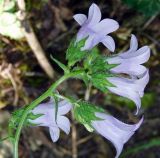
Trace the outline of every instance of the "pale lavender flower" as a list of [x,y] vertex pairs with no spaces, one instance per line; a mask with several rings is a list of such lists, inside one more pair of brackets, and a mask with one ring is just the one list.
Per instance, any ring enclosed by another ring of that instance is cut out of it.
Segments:
[[124,145],[130,138],[140,126],[142,124],[143,120],[143,118],[136,124],[132,125],[128,124],[126,124],[118,120],[112,116],[104,113],[95,113],[95,115],[99,118],[103,120],[100,120],[92,121],[92,123],[91,123],[94,129],[101,135],[107,139],[111,142],[112,142],[116,149],[117,153],[115,158],[118,158],[122,151]]
[[128,51],[117,54],[117,55],[110,58],[107,58],[107,62],[110,64],[117,64],[119,65],[111,69],[112,72],[117,73],[123,73],[127,74],[131,76],[136,76],[138,77],[145,73],[146,69],[147,68],[140,64],[142,64],[148,61],[150,56],[150,48],[148,46],[144,46],[139,49],[138,48],[138,44],[137,39],[135,35],[132,35],[131,39],[130,48]]
[[144,94],[144,90],[146,86],[149,81],[149,76],[148,69],[142,65],[140,65],[146,62],[147,62],[150,56],[150,48],[147,46],[143,46],[142,48],[138,49],[138,44],[137,39],[133,34],[131,38],[130,49],[127,51],[108,58],[105,60],[110,64],[117,64],[117,66],[113,67],[111,70],[112,73],[117,74],[125,74],[129,76],[129,78],[121,77],[110,77],[106,79],[111,82],[116,87],[108,87],[109,90],[114,93],[121,96],[125,97],[134,101],[137,107],[137,113],[141,106],[141,99],[140,99]]
[[68,118],[64,116],[63,116],[71,110],[72,106],[70,103],[65,100],[59,102],[58,105],[57,119],[55,119],[55,102],[52,98],[49,102],[45,103],[43,103],[39,105],[34,109],[31,112],[36,115],[39,114],[43,114],[43,115],[34,120],[29,120],[32,124],[36,124],[38,126],[44,126],[49,127],[50,136],[51,136],[53,142],[56,142],[59,138],[60,133],[60,129],[64,131],[67,134],[69,134],[70,130],[70,122]]
[[111,77],[107,78],[107,80],[112,83],[116,87],[108,87],[108,89],[112,92],[116,94],[127,98],[132,100],[136,105],[137,107],[137,114],[141,106],[141,99],[139,98],[143,97],[144,93],[144,90],[149,80],[149,74],[147,69],[146,72],[140,77],[142,78],[131,78],[117,77]]
[[86,15],[82,14],[77,14],[73,16],[76,21],[81,25],[81,27],[77,35],[76,43],[85,38],[87,38],[87,39],[83,48],[81,49],[84,50],[90,50],[100,42],[102,42],[109,50],[113,52],[115,49],[115,43],[112,37],[106,34],[113,32],[119,28],[119,25],[115,20],[107,18],[100,21],[101,19],[101,12],[99,8],[96,4],[93,3],[90,7],[89,10],[88,15],[88,19]]

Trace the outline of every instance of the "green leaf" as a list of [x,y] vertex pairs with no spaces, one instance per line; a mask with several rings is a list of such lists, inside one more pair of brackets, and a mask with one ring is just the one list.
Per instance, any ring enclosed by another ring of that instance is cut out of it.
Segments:
[[152,15],[160,13],[160,0],[121,0],[131,7],[141,12],[145,15],[148,16],[152,16]]
[[84,125],[88,131],[92,132],[94,130],[91,124],[92,121],[97,120],[102,120],[94,115],[96,114],[94,113],[99,112],[103,112],[103,113],[105,112],[104,109],[101,108],[90,103],[83,101],[79,101],[75,103],[74,110],[74,115],[77,121]]
[[83,51],[80,49],[84,46],[86,39],[84,39],[80,41],[77,43],[76,44],[75,39],[73,39],[70,44],[67,50],[66,57],[66,58],[68,61],[68,66],[70,67],[74,65],[75,63],[80,61],[87,55],[87,51]]
[[62,69],[64,69],[62,70],[66,73],[69,73],[70,71],[67,66],[66,66],[62,63],[56,59],[52,57],[54,56],[51,55],[51,59]]
[[107,77],[111,77],[114,76],[106,72],[98,72],[100,73],[95,73],[91,75],[90,80],[93,85],[94,86],[98,89],[105,93],[106,92],[108,91],[107,87],[114,87],[114,85],[107,80]]

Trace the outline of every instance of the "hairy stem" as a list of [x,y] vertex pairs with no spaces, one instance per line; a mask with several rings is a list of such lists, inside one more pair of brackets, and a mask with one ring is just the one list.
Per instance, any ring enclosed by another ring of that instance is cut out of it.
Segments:
[[69,78],[74,77],[83,72],[81,71],[76,71],[71,73],[70,73],[63,76],[53,84],[52,85],[50,88],[39,97],[35,100],[27,107],[23,113],[21,120],[19,123],[18,127],[16,131],[14,145],[14,158],[18,158],[18,145],[21,132],[24,122],[25,121],[30,110],[31,110],[37,106],[39,104],[45,99],[50,96],[51,96],[54,91],[61,83]]

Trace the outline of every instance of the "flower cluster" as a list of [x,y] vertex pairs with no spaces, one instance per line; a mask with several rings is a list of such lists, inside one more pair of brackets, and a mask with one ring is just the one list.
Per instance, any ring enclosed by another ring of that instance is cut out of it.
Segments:
[[[58,102],[58,109],[56,112],[56,103],[52,98],[49,102],[41,104],[31,111],[34,115],[41,114],[43,115],[29,122],[33,124],[40,126],[45,126],[49,127],[51,137],[54,142],[58,140],[60,132],[59,128],[63,130],[67,135],[70,130],[70,123],[68,119],[64,115],[70,111],[73,106],[73,111],[77,120],[81,123],[90,131],[95,131],[113,143],[117,151],[116,158],[118,158],[123,148],[123,146],[130,138],[140,126],[143,121],[142,117],[138,123],[132,125],[124,123],[118,120],[101,109],[93,105],[90,105],[80,101],[72,104],[65,100]],[[97,86],[96,81],[101,81],[98,79],[104,77],[102,81],[99,85],[116,94],[129,99],[133,101],[137,107],[137,110],[136,115],[141,107],[141,98],[144,94],[144,90],[149,80],[149,71],[146,67],[141,64],[147,62],[150,56],[150,49],[148,46],[144,46],[138,49],[138,44],[137,39],[134,34],[131,37],[130,47],[127,51],[118,53],[118,54],[105,57],[104,63],[97,64],[96,66],[92,65],[91,67],[96,70],[97,70],[95,74],[89,77],[91,78],[96,76],[94,84]],[[80,58],[82,59],[84,54],[87,52],[89,53],[98,43],[103,43],[105,47],[114,53],[115,47],[115,43],[112,37],[107,34],[115,31],[119,28],[119,24],[115,20],[109,19],[105,19],[101,20],[101,13],[99,8],[96,4],[92,4],[89,10],[88,17],[83,14],[78,14],[74,15],[74,18],[78,23],[81,27],[76,37],[75,43],[72,45],[71,49],[75,54],[74,44],[77,45],[78,44],[78,52],[80,47],[80,52],[82,56],[76,56],[76,61]],[[106,68],[110,75],[100,74],[97,78],[98,73],[101,73],[102,69]],[[84,45],[79,44],[84,39]],[[64,70],[65,66],[61,64],[61,66]],[[103,61],[102,58],[96,60]],[[67,56],[71,57],[72,53]],[[100,69],[99,64],[101,67]]]

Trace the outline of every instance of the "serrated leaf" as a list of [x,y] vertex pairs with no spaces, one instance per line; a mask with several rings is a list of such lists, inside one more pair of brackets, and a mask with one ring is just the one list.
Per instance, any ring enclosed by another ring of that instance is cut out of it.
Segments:
[[108,91],[107,87],[114,87],[114,85],[107,80],[107,77],[111,77],[114,75],[109,74],[106,72],[98,72],[100,73],[96,73],[92,74],[90,79],[92,84],[93,84],[93,86],[105,93],[106,92]]
[[131,7],[141,12],[145,15],[147,16],[151,16],[155,14],[160,13],[160,0],[123,0],[123,2],[124,2],[130,6]]
[[66,73],[69,73],[70,71],[67,66],[66,66],[62,63],[56,59],[55,58],[54,59],[52,55],[51,58],[61,69],[64,69],[62,70]]
[[76,44],[75,39],[73,39],[70,44],[67,50],[66,57],[66,58],[68,61],[68,66],[70,67],[74,65],[75,63],[80,61],[87,55],[87,51],[83,51],[80,49],[84,46],[86,39],[84,39],[80,41],[77,43]]
[[84,125],[88,131],[91,131],[89,132],[93,131],[93,126],[92,128],[91,122],[95,120],[101,120],[100,118],[96,117],[95,113],[98,112],[104,112],[104,109],[101,108],[90,103],[83,101],[79,101],[75,103],[74,110],[74,115],[77,121]]

